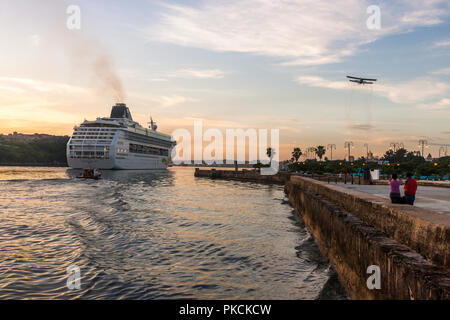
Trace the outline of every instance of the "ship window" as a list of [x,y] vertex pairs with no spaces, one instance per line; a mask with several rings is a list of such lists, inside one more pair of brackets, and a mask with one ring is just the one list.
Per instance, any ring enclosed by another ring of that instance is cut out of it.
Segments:
[[[155,155],[162,155],[167,156],[168,154],[168,150],[166,149],[157,148],[153,147],[135,144],[131,144],[130,142],[129,147],[129,152],[132,153],[139,153]],[[125,152],[127,152],[126,149]]]

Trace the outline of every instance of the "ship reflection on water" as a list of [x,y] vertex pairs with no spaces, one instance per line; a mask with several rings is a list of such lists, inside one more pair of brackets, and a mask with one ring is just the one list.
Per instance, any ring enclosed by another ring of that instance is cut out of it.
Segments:
[[[18,168],[15,175],[8,168],[0,167],[0,274],[2,278],[0,298],[128,299],[182,298],[205,299],[289,299],[345,298],[345,293],[341,292],[326,261],[322,258],[313,240],[296,214],[284,199],[283,187],[230,181],[193,178],[193,168],[173,168],[161,171],[114,171],[102,170],[102,180],[75,179],[81,170],[68,170],[64,168]],[[67,266],[79,266],[81,275],[81,289],[67,289]]]

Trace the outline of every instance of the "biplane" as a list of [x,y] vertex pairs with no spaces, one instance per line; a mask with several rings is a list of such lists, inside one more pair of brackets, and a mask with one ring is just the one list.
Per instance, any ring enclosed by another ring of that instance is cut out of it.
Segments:
[[360,84],[373,84],[378,79],[361,78],[359,77],[347,76],[350,82],[354,82]]

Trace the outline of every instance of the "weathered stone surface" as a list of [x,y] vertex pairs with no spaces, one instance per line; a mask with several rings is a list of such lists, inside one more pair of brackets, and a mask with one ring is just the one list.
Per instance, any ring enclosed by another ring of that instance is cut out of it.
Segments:
[[225,179],[256,182],[262,183],[285,184],[290,178],[291,174],[287,172],[280,172],[274,175],[262,175],[258,172],[254,170],[243,170],[239,171],[229,170],[220,170],[212,169],[202,170],[197,167],[194,173],[195,177],[205,177],[215,179]]
[[[307,227],[314,236],[323,255],[329,259],[338,273],[340,279],[352,299],[450,299],[450,273],[448,267],[428,261],[420,254],[403,243],[394,239],[362,219],[359,215],[351,213],[341,206],[342,202],[349,201],[348,206],[359,203],[357,199],[346,196],[344,190],[330,189],[326,188],[318,182],[310,179],[292,177],[291,181],[286,183],[285,190],[291,203],[301,215]],[[366,272],[369,265],[376,265],[380,267],[381,273],[381,289],[368,290],[366,283],[369,276]],[[388,208],[379,208],[380,203],[370,203],[376,209],[360,216],[367,218],[368,213],[374,215],[370,221],[386,219],[401,223],[401,219],[392,218]],[[430,227],[429,221],[424,224],[420,223],[411,223],[414,229],[409,231],[412,238],[416,237],[413,232],[423,233],[418,228],[424,227],[428,228],[426,233],[439,229]],[[391,227],[391,234],[405,238],[405,242],[415,242],[406,240],[406,234],[396,231],[390,221],[386,225]],[[371,206],[361,206],[358,210],[367,209]],[[423,242],[418,241],[420,237],[415,240],[416,246]],[[439,236],[434,235],[435,240],[441,241]],[[441,254],[449,254],[442,250]],[[430,240],[433,235],[427,235]],[[430,252],[428,247],[424,251]],[[384,222],[378,225],[383,226]],[[436,259],[442,261],[445,259]]]
[[408,246],[436,264],[450,267],[450,216],[437,213],[433,211],[411,206],[395,204],[391,204],[390,201],[379,197],[344,188],[331,184],[297,176],[292,176],[291,181],[310,193],[320,195],[333,202],[345,210],[352,213],[366,223],[385,233],[389,237],[403,244]]

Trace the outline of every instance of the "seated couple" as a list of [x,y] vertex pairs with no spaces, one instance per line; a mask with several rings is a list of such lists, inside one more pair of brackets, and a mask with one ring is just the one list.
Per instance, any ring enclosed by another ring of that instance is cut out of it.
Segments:
[[404,196],[401,196],[400,191],[400,186],[404,183],[399,179],[397,174],[393,174],[389,182],[390,188],[390,196],[392,203],[399,204],[408,204],[413,205],[415,200],[415,196],[417,188],[417,184],[416,180],[412,178],[412,174],[408,172],[406,175],[406,179],[404,187]]

